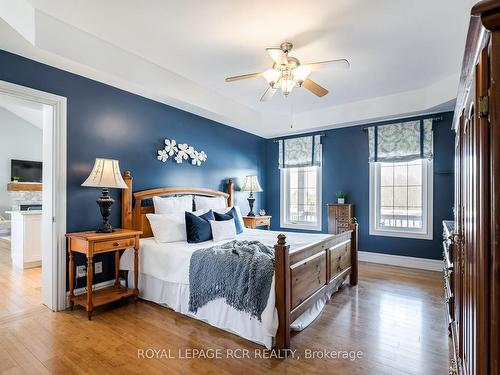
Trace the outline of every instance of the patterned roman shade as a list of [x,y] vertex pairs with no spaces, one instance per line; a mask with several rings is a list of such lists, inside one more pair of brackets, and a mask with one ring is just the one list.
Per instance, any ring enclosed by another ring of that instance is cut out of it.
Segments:
[[432,159],[433,155],[433,140],[432,127],[433,119],[425,119],[384,125],[377,125],[368,127],[369,145],[369,161],[374,162],[378,161],[393,162],[411,161],[418,159]]
[[310,166],[321,166],[321,135],[315,135],[313,136],[309,136],[285,139],[278,141],[279,145],[279,167],[282,168],[305,167]]

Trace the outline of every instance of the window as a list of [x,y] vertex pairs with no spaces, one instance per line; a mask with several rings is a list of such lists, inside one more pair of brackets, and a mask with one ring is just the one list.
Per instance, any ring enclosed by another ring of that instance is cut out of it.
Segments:
[[321,230],[321,167],[313,166],[311,167],[281,168],[281,173],[281,227],[311,230]]
[[432,239],[432,161],[425,159],[420,159],[415,161],[405,162],[370,162],[370,235],[377,235],[426,239]]

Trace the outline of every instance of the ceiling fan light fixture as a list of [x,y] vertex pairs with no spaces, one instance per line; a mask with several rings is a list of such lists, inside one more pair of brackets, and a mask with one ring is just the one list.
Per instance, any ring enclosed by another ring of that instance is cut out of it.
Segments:
[[290,79],[283,79],[281,82],[281,89],[286,97],[292,91],[296,84],[296,83],[294,80]]
[[267,69],[263,74],[264,77],[268,83],[271,87],[274,87],[281,77],[281,73],[279,70],[273,69]]
[[311,62],[302,66],[299,59],[289,55],[294,45],[289,42],[285,42],[279,47],[270,47],[265,49],[273,61],[273,67],[263,72],[252,73],[229,77],[224,80],[227,82],[232,82],[255,77],[264,77],[269,86],[260,100],[261,102],[270,100],[274,95],[277,90],[281,90],[286,98],[295,87],[302,87],[318,97],[322,97],[328,94],[328,90],[318,84],[309,78],[313,69],[316,70],[316,67],[326,65],[347,68],[350,66],[349,61],[345,59],[339,59]]
[[293,80],[298,84],[296,85],[301,86],[302,84],[308,77],[311,73],[311,68],[306,65],[299,65],[293,72]]

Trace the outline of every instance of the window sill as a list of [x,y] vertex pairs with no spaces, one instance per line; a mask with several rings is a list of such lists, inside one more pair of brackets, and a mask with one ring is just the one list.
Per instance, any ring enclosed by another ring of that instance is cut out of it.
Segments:
[[426,233],[410,232],[402,231],[388,230],[376,229],[370,228],[369,235],[378,236],[382,236],[402,238],[415,239],[429,240],[433,240],[432,232],[430,233]]
[[280,227],[282,228],[293,229],[307,230],[312,231],[322,231],[321,225],[313,225],[315,226],[310,225],[298,224],[284,223],[280,223]]

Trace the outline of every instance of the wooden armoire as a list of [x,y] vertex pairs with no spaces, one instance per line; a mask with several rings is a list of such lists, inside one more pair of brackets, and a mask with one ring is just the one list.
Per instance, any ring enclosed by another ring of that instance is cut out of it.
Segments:
[[449,372],[464,374],[500,374],[500,182],[500,0],[483,0],[472,8],[453,126],[456,132],[455,155],[455,217],[454,230],[449,238],[451,262],[448,270],[452,276],[450,295],[446,297],[452,310],[450,328],[454,351]]

